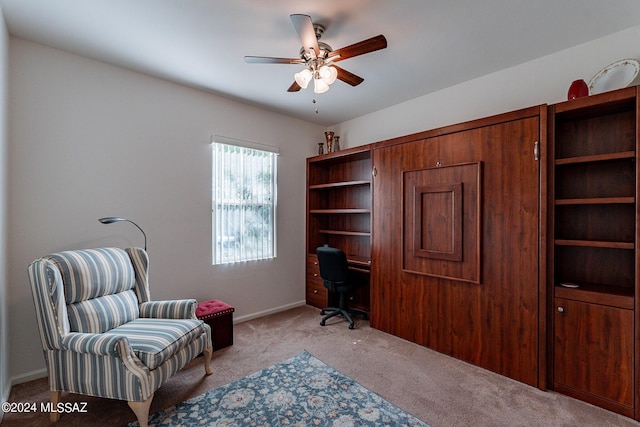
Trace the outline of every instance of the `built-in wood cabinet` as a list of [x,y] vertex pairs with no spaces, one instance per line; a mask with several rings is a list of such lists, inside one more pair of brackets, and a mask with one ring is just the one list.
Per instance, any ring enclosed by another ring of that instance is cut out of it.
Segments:
[[[307,275],[306,300],[308,304],[321,308],[327,307],[331,301],[319,275],[316,252],[316,248],[326,244],[344,251],[355,276],[366,275],[362,279],[367,281],[371,257],[371,209],[372,205],[371,184],[372,171],[370,145],[353,148],[317,156],[307,159],[307,234],[306,239],[307,261]],[[349,296],[351,307],[369,310],[369,286],[363,286]]]
[[313,254],[307,254],[306,275],[306,303],[319,308],[323,308],[328,306],[328,291],[324,286],[319,271],[319,267],[317,255]]
[[534,386],[545,387],[540,352],[545,337],[540,332],[540,289],[545,286],[544,278],[540,279],[541,255],[539,243],[541,212],[540,200],[541,186],[540,153],[545,149],[546,133],[545,123],[546,107],[533,107],[527,109],[382,142],[374,144],[373,159],[376,175],[373,179],[374,202],[371,281],[371,326]]
[[634,353],[633,337],[634,323],[634,311],[593,302],[583,302],[579,300],[555,297],[555,340],[554,363],[555,371],[553,388],[557,391],[632,417],[634,404],[634,381],[633,377]]
[[638,86],[545,106],[538,106],[307,159],[307,303],[323,308],[331,301],[320,280],[315,249],[324,244],[343,248],[354,267],[370,277],[370,288],[351,298],[370,312],[371,326],[542,389],[550,388],[640,421],[640,258],[638,254],[640,227],[638,144],[640,137]]
[[637,105],[636,88],[634,87],[564,102],[549,107],[550,174],[549,187],[550,239],[549,270],[553,314],[548,317],[551,340],[549,346],[554,358],[550,373],[552,387],[558,391],[631,417],[637,417],[637,369],[635,353],[637,315],[636,307],[638,258],[636,248],[638,239],[637,176]]

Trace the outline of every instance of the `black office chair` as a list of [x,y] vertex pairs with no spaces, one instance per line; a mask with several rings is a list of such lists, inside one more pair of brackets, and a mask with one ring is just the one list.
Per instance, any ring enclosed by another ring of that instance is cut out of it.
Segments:
[[351,292],[362,285],[350,274],[347,259],[345,254],[342,250],[325,245],[317,248],[316,252],[318,256],[320,275],[323,280],[324,287],[330,291],[339,294],[339,303],[338,307],[329,307],[321,310],[321,314],[325,315],[320,322],[320,326],[325,326],[326,320],[335,316],[340,315],[344,316],[349,322],[349,329],[354,329],[354,322],[351,315],[363,315],[365,320],[368,319],[368,313],[364,311],[355,309],[348,309],[347,303],[346,293]]

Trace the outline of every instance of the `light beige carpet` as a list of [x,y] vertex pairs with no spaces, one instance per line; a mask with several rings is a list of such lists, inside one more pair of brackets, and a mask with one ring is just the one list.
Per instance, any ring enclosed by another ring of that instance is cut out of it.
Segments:
[[[358,320],[353,331],[340,319],[333,319],[324,327],[319,326],[319,310],[307,306],[235,325],[234,345],[214,353],[212,376],[205,377],[201,358],[194,361],[156,392],[151,408],[151,413],[170,407],[181,401],[291,357],[305,349],[322,361],[434,427],[449,426],[640,426],[633,420],[553,392],[545,392],[457,360],[371,328],[366,321]],[[121,426],[136,419],[125,402],[63,394],[63,401],[87,402],[87,413],[63,415],[57,426]],[[46,402],[49,397],[46,378],[12,387],[10,402]],[[48,414],[5,414],[2,426],[34,426],[49,425]]]

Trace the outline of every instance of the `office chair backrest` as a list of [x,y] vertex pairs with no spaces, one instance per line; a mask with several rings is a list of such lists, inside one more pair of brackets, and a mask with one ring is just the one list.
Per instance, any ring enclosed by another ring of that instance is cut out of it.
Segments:
[[345,253],[339,249],[327,246],[317,247],[317,252],[321,278],[325,281],[333,282],[338,284],[347,281],[349,273],[347,259]]

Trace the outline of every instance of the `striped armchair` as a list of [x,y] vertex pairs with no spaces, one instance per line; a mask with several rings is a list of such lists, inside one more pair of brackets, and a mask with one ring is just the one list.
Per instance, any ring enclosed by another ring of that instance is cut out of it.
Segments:
[[[155,391],[173,375],[203,351],[206,375],[211,375],[210,363],[212,352],[211,332],[209,326],[194,316],[197,304],[193,299],[169,301],[151,301],[148,282],[148,255],[141,248],[100,248],[95,249],[67,251],[48,255],[31,263],[28,270],[49,379],[52,407],[56,407],[63,391],[67,392],[128,401],[141,426],[147,426],[150,405]],[[52,411],[50,417],[52,422],[58,420],[60,415]]]

